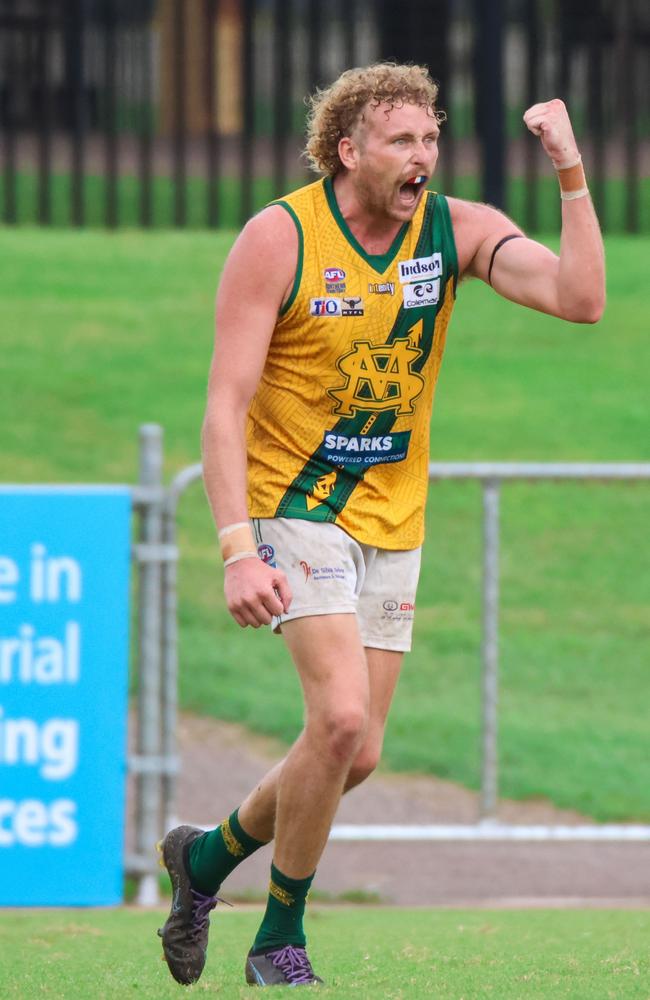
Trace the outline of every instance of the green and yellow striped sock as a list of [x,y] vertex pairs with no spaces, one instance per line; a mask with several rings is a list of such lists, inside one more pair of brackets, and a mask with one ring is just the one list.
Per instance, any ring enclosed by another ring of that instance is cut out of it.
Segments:
[[314,874],[304,879],[294,879],[284,875],[272,864],[267,908],[261,925],[252,947],[252,952],[257,953],[270,950],[275,947],[291,944],[300,947],[305,947],[306,941],[303,925],[303,919],[306,901]]
[[196,890],[206,895],[215,895],[226,877],[243,861],[265,844],[246,833],[238,821],[238,808],[214,830],[204,834],[192,842],[189,849],[189,866],[191,883]]

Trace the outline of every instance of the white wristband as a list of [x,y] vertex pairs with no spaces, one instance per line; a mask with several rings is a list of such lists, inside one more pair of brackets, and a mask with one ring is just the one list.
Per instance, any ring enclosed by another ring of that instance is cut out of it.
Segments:
[[247,522],[241,522],[224,526],[219,532],[219,541],[222,557],[226,563],[233,555],[241,553],[257,552],[257,545],[252,532],[251,525]]
[[578,153],[577,158],[567,163],[558,164],[556,161],[552,160],[553,166],[556,171],[569,169],[582,163],[582,157]]
[[248,527],[250,522],[245,522],[239,522],[231,524],[225,527],[218,531],[218,538],[220,539],[241,528]]
[[575,191],[561,191],[561,200],[569,201],[577,199],[584,197],[589,194],[589,188],[585,186],[585,187]]
[[233,564],[237,562],[245,559],[254,558],[258,558],[257,552],[253,551],[244,551],[236,553],[225,560],[224,565],[224,569]]

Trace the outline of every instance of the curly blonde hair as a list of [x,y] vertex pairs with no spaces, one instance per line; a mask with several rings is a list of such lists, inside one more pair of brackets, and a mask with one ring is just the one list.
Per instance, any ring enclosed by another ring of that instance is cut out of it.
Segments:
[[347,70],[328,88],[318,91],[308,99],[307,142],[304,153],[312,169],[332,177],[343,167],[337,150],[341,138],[350,135],[354,128],[363,118],[363,110],[369,103],[374,107],[384,103],[389,104],[389,110],[409,102],[425,108],[436,122],[440,123],[446,119],[445,113],[436,109],[439,85],[431,79],[427,67],[419,65],[402,65],[391,62],[381,62],[367,67]]

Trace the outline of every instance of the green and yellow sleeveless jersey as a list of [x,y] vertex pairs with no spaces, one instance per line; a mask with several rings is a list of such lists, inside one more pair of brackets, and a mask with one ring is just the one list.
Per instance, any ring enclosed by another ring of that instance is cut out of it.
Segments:
[[290,517],[336,523],[359,542],[387,549],[410,549],[422,544],[428,477],[430,413],[456,290],[458,263],[448,204],[442,195],[426,192],[411,222],[403,225],[389,250],[380,256],[367,254],[350,231],[338,208],[331,179],[326,178],[296,191],[278,202],[292,215],[299,234],[298,268],[291,294],[279,315],[258,389],[251,404],[247,427],[249,516],[254,517]]

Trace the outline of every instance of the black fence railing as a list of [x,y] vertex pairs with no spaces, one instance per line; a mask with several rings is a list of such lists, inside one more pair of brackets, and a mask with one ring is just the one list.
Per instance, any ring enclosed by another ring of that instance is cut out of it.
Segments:
[[503,206],[531,230],[556,230],[560,216],[556,184],[537,140],[527,135],[520,118],[528,105],[557,95],[566,100],[572,114],[601,220],[608,231],[650,231],[650,3],[646,0],[411,0],[407,5],[386,0],[163,0],[0,0],[0,219],[8,224],[31,222],[45,225],[238,226],[263,204],[309,178],[301,156],[306,94],[334,78],[344,68],[383,58],[425,62],[441,85],[441,104],[447,111],[437,185],[448,194],[481,198]]

